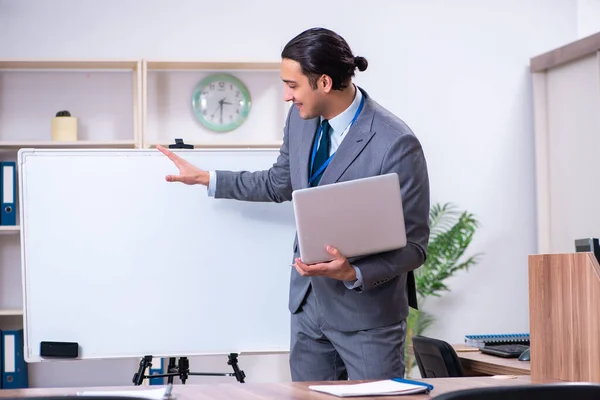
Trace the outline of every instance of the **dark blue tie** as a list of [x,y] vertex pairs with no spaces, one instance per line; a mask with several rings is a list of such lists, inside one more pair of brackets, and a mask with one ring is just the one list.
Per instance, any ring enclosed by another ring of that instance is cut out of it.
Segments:
[[[330,127],[328,120],[323,120],[321,124],[322,134],[320,139],[318,148],[316,153],[312,170],[310,176],[312,177],[326,161],[329,157],[330,143],[330,137],[329,133]],[[317,186],[321,178],[323,170],[316,179],[312,181],[311,186]]]

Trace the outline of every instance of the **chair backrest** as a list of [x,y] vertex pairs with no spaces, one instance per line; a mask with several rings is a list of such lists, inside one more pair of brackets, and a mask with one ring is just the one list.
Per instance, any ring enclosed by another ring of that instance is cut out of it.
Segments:
[[572,400],[593,400],[600,399],[600,385],[593,383],[580,383],[562,382],[560,383],[505,386],[466,389],[445,393],[434,397],[435,400],[504,400],[508,399],[513,400],[561,400],[565,399]]
[[422,378],[464,377],[464,372],[459,359],[454,349],[447,342],[437,339],[430,338],[418,335],[414,335],[412,339],[413,350],[418,367]]

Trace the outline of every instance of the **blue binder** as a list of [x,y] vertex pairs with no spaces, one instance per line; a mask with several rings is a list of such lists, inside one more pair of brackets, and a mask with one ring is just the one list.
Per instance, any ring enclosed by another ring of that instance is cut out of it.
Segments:
[[16,187],[16,162],[12,161],[2,161],[0,164],[0,213],[0,225],[16,225]]
[[471,346],[478,347],[480,348],[486,345],[495,344],[520,344],[529,345],[530,338],[528,333],[513,333],[511,334],[483,334],[465,335],[465,344]]
[[[0,330],[0,378],[2,377],[2,373],[4,369],[3,364],[4,364],[4,360],[3,343],[4,342],[2,332],[4,331]],[[4,388],[3,387],[3,379],[0,379],[0,389]]]
[[[152,366],[149,371],[149,376],[164,374],[164,360],[161,358],[153,358],[152,362]],[[149,385],[165,385],[165,377],[158,377],[154,378],[150,377],[149,380]]]
[[2,345],[3,349],[2,360],[2,389],[19,389],[28,387],[28,369],[24,359],[24,344],[23,329],[19,330],[6,330],[2,331]]

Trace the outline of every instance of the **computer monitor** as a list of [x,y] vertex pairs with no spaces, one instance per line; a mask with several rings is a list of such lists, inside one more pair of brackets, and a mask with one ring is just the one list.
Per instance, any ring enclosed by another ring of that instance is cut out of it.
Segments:
[[600,264],[600,243],[598,238],[585,238],[583,239],[575,239],[575,248],[576,252],[592,252]]

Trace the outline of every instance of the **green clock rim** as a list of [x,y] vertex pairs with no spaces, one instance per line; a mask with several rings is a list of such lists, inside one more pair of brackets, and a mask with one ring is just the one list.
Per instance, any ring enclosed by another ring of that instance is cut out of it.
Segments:
[[[225,73],[217,73],[206,76],[197,84],[192,97],[192,110],[197,119],[203,126],[212,131],[221,133],[231,131],[241,126],[247,120],[251,107],[251,97],[246,85],[238,78],[233,75]],[[217,81],[224,81],[232,83],[239,87],[245,102],[237,122],[233,122],[225,125],[216,124],[206,120],[198,110],[199,95],[204,87]]]

